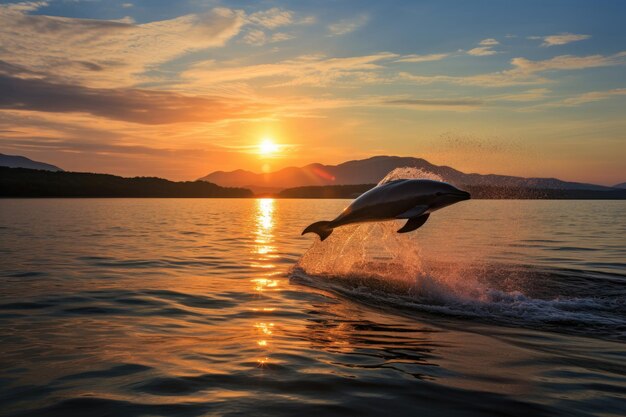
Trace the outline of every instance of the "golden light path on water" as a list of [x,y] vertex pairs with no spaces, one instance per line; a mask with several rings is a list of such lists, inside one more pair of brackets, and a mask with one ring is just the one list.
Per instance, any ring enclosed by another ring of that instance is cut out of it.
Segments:
[[[276,274],[274,261],[277,257],[273,231],[275,223],[274,217],[275,207],[275,200],[270,198],[256,199],[256,215],[255,244],[253,252],[254,257],[253,266],[260,269],[260,276],[252,279],[253,289],[260,297],[266,291],[270,290],[279,291],[279,281],[272,278]],[[258,334],[257,345],[263,349],[262,356],[256,360],[260,368],[264,366],[269,362],[269,356],[270,340],[274,332],[275,324],[271,322],[260,321],[255,323],[254,327]],[[274,306],[261,307],[262,312],[269,312],[274,311]]]

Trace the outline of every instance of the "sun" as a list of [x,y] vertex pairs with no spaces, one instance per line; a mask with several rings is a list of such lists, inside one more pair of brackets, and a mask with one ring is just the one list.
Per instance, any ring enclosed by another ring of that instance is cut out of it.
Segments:
[[279,150],[279,145],[276,144],[273,139],[269,138],[265,138],[260,142],[258,150],[260,155],[268,157],[273,155],[277,153]]

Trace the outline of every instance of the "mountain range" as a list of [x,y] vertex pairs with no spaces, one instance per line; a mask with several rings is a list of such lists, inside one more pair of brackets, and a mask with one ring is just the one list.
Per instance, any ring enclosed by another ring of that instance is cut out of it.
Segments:
[[260,174],[240,169],[228,172],[217,171],[198,179],[211,182],[221,186],[249,188],[256,193],[270,192],[278,192],[284,189],[305,186],[347,185],[360,184],[376,184],[391,171],[397,168],[410,167],[437,175],[444,180],[459,186],[479,186],[509,188],[522,188],[568,190],[588,190],[607,191],[614,188],[599,185],[564,181],[554,178],[528,178],[504,175],[488,174],[464,173],[448,166],[437,166],[421,158],[390,156],[377,156],[366,159],[349,161],[336,165],[310,164],[303,167],[289,167],[273,172]]
[[64,170],[54,165],[45,163],[32,160],[23,156],[8,155],[0,153],[0,165],[1,167],[34,169],[59,172]]
[[[217,171],[198,179],[225,187],[247,188],[258,194],[277,194],[284,190],[303,187],[372,185],[377,183],[395,168],[411,167],[432,174],[458,186],[476,188],[521,189],[585,191],[604,191],[626,189],[626,183],[617,184],[612,187],[593,184],[563,181],[555,178],[528,178],[504,175],[465,173],[450,167],[435,165],[421,158],[390,156],[377,156],[366,159],[349,161],[336,165],[327,165],[315,163],[300,167],[289,167],[273,172],[260,174],[240,169],[228,172]],[[0,154],[0,167],[21,168],[59,172],[63,172],[62,168],[46,163],[32,160],[22,156]]]

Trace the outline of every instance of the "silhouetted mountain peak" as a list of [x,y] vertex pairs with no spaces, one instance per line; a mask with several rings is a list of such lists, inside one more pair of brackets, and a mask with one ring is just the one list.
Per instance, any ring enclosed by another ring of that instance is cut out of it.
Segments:
[[49,164],[32,160],[23,156],[1,154],[0,152],[0,166],[12,168],[23,168],[44,170],[51,171],[63,171],[62,169],[56,166]]
[[318,163],[314,163],[301,167],[288,167],[274,172],[259,174],[241,170],[226,172],[218,171],[199,179],[225,186],[250,188],[254,190],[279,190],[288,188],[308,186],[371,184],[377,183],[395,168],[411,167],[435,174],[445,180],[460,186],[520,187],[524,188],[606,190],[611,188],[597,185],[562,181],[555,178],[529,178],[492,174],[464,173],[448,166],[437,166],[421,158],[380,155],[360,160],[351,160],[335,165],[325,165]]

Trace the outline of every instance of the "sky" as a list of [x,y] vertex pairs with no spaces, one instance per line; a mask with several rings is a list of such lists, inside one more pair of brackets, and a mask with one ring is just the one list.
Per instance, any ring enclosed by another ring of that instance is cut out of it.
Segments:
[[626,1],[379,1],[357,0],[281,1],[145,0],[58,0],[22,2],[0,1],[0,153],[22,155],[73,171],[100,172],[128,176],[157,176],[175,180],[193,180],[214,171],[242,169],[260,172],[317,162],[331,164],[378,155],[413,156],[468,172],[550,177],[611,185],[626,179]]

